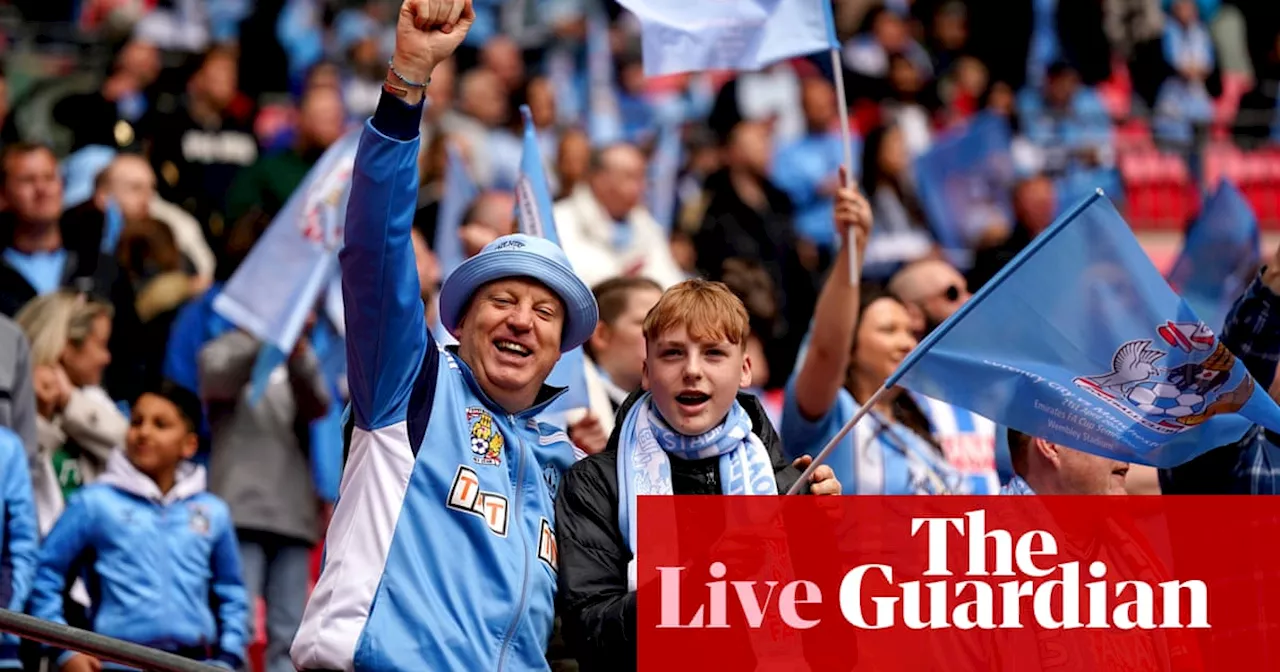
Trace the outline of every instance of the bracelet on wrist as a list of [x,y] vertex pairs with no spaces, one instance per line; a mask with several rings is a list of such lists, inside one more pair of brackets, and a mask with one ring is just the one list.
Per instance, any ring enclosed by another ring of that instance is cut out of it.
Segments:
[[406,77],[396,70],[394,63],[394,59],[388,61],[388,66],[392,75],[401,82],[410,87],[424,89],[428,86],[431,80],[429,76],[425,82],[417,82]]

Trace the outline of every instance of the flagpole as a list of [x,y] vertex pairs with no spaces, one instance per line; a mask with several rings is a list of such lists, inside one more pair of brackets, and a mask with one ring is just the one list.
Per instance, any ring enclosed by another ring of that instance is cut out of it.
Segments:
[[837,443],[841,441],[866,414],[871,411],[881,398],[891,387],[883,386],[866,401],[843,427],[840,432],[835,435],[818,454],[786,494],[791,495],[797,494],[813,473],[826,459]]
[[[833,71],[833,80],[835,85],[843,148],[845,170],[848,177],[851,181],[855,177],[852,148],[852,139],[844,78],[839,49],[831,48],[830,54]],[[861,261],[858,257],[856,234],[849,241],[852,246],[850,253],[849,280],[851,286],[856,287],[860,284]]]

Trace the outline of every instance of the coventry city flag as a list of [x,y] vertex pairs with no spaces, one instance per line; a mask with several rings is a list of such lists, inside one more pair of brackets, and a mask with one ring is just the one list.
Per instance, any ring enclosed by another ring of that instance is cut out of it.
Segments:
[[914,350],[884,385],[895,384],[973,411],[1007,427],[1075,449],[1128,462],[1164,468],[1182,464],[1210,450],[1236,441],[1255,424],[1280,432],[1280,409],[1216,335],[1170,287],[1152,264],[1111,202],[1099,190],[1062,216]]
[[[213,307],[217,313],[263,342],[264,346],[254,366],[251,400],[256,403],[264,389],[271,371],[284,362],[294,347],[313,309],[328,307],[317,305],[338,271],[337,252],[343,242],[343,226],[353,167],[361,129],[355,128],[329,147],[296,190],[216,298]],[[341,322],[340,312],[334,322]]]

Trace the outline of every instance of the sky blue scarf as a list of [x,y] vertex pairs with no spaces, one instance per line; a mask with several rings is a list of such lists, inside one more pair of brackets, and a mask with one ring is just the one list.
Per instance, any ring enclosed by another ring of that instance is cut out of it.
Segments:
[[735,401],[723,423],[699,436],[687,436],[670,429],[652,404],[651,395],[646,391],[629,410],[621,430],[618,455],[619,525],[634,557],[628,567],[630,589],[635,590],[636,498],[641,495],[673,495],[670,454],[687,461],[718,456],[723,495],[778,495],[772,463],[767,450],[752,430],[751,421],[745,409]]

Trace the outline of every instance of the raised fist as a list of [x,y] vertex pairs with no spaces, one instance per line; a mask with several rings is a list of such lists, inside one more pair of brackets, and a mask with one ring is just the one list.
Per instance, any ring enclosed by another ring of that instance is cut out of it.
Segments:
[[435,66],[450,57],[465,37],[476,18],[471,0],[404,0],[399,12],[393,66],[400,76],[418,83],[427,82]]

